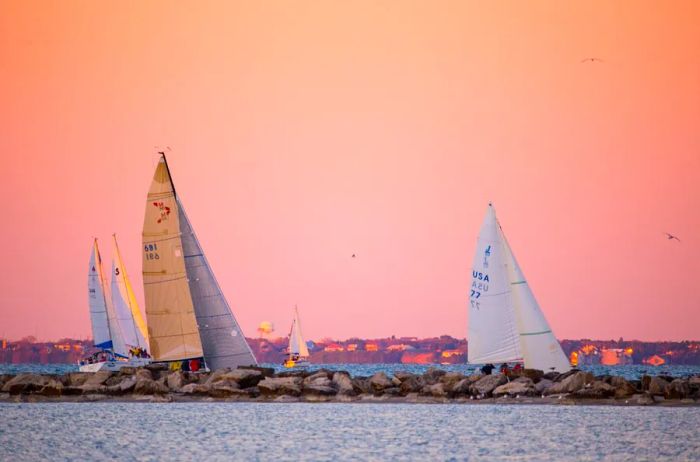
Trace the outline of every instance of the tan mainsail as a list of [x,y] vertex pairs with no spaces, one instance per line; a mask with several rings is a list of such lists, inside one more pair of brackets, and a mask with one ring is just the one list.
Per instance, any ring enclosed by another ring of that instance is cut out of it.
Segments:
[[148,334],[152,357],[157,361],[171,361],[203,357],[203,352],[185,267],[179,220],[179,211],[172,182],[164,158],[160,159],[148,194],[143,231],[143,273]]

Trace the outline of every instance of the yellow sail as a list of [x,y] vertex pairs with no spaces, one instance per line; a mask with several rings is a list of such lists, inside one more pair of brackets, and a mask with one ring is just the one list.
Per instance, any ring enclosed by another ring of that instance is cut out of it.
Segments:
[[179,220],[179,212],[174,189],[165,159],[161,158],[156,169],[147,199],[143,230],[143,273],[149,343],[151,356],[157,361],[170,361],[202,357],[203,353],[184,262]]
[[142,316],[131,284],[127,274],[126,268],[123,263],[116,237],[114,233],[113,238],[114,253],[113,251],[114,266],[112,278],[113,278],[112,290],[113,300],[118,293],[121,302],[125,304],[129,314],[127,322],[131,321],[134,326],[127,326],[133,334],[133,327],[137,330],[132,337],[132,345],[141,347],[148,350],[148,336],[146,326]]

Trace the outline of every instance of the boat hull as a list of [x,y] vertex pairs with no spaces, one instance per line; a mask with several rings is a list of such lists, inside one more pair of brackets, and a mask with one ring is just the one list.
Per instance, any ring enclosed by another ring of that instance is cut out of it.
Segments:
[[287,368],[299,368],[306,367],[310,365],[310,361],[303,359],[295,360],[287,359],[284,363],[284,367]]
[[124,367],[142,367],[151,363],[151,360],[147,358],[130,358],[127,360],[112,360],[104,361],[88,364],[80,365],[79,370],[81,372],[88,372],[109,371],[114,372],[119,370]]

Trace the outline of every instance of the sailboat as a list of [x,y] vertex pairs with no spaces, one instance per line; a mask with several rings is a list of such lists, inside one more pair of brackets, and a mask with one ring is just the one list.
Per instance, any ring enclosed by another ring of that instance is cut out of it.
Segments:
[[205,256],[175,188],[164,152],[161,155],[147,197],[143,229],[143,277],[150,353],[154,361],[170,363],[171,369],[197,370],[204,367],[213,370],[226,367],[234,367],[258,364],[226,300]]
[[116,312],[108,293],[103,271],[102,261],[98,246],[97,240],[95,238],[89,262],[88,277],[88,297],[94,345],[99,351],[79,361],[79,371],[84,372],[94,372],[102,370],[116,371],[125,366],[143,366],[150,361],[146,358],[138,358],[130,357]]
[[497,220],[493,205],[489,204],[478,238],[473,264],[470,294],[468,341],[468,363],[474,364],[520,362],[525,368],[563,372],[571,369],[570,364],[538,304]]
[[308,348],[303,338],[301,328],[298,310],[299,309],[295,306],[294,316],[289,336],[288,356],[284,363],[285,368],[289,368],[305,366],[309,364],[309,353]]
[[111,276],[111,298],[119,325],[124,341],[132,356],[141,357],[148,357],[148,347],[146,326],[143,319],[132,287],[123,263],[115,233],[113,239],[113,256]]

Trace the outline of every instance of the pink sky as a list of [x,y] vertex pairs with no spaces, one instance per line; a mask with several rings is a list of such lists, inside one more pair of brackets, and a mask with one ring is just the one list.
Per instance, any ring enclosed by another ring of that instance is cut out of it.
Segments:
[[[488,200],[494,201],[504,230],[558,338],[700,339],[700,79],[700,2],[621,2],[195,2],[36,2],[0,1],[0,179],[3,255],[0,265],[0,338],[88,336],[86,274],[92,236],[101,238],[104,259],[110,261],[109,235],[116,231],[130,275],[142,301],[140,237],[146,194],[157,159],[154,145],[171,145],[169,161],[177,188],[218,279],[245,333],[250,337],[261,320],[274,321],[280,335],[286,334],[297,303],[307,337],[466,335],[469,274],[476,237]],[[683,242],[666,241],[663,231],[675,232]],[[579,63],[592,55],[605,62]]]

